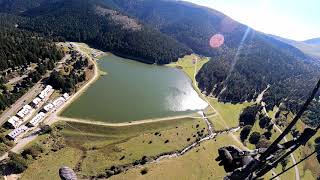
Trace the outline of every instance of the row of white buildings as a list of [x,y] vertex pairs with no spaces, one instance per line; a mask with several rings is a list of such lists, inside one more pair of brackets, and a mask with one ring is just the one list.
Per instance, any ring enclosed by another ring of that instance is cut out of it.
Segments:
[[[43,91],[34,99],[32,101],[31,105],[26,105],[14,116],[9,118],[8,123],[15,129],[10,132],[7,136],[11,139],[15,140],[20,135],[28,130],[28,127],[25,125],[21,125],[24,123],[31,117],[34,111],[42,106],[49,98],[52,94],[53,94],[54,90],[51,85],[47,85]],[[46,118],[48,113],[54,111],[62,105],[64,104],[67,99],[69,99],[69,94],[65,93],[60,97],[56,99],[51,103],[46,104],[41,111],[37,114],[29,121],[28,126],[35,127],[40,123]]]
[[51,103],[46,104],[43,108],[43,111],[40,112],[29,122],[30,126],[36,127],[36,126],[44,120],[47,116],[47,114],[53,112],[63,105],[69,98],[69,94],[66,93],[62,96],[56,99]]
[[32,114],[35,110],[35,108],[38,108],[42,104],[51,96],[54,91],[54,90],[51,85],[47,85],[43,91],[39,94],[39,96],[32,100],[32,101],[31,105],[25,105],[16,115],[12,117],[7,121],[13,128],[17,128],[27,120],[29,119]]
[[7,121],[13,128],[17,128],[18,127],[26,121],[32,114],[34,110],[30,105],[26,105],[14,116],[10,117],[8,121]]

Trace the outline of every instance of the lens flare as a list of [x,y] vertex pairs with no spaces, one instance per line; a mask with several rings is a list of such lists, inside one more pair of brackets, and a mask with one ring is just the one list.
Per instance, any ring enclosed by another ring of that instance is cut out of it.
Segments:
[[219,48],[222,44],[223,46],[224,40],[224,36],[221,34],[217,34],[213,35],[210,39],[210,43],[209,41],[211,47],[214,48]]

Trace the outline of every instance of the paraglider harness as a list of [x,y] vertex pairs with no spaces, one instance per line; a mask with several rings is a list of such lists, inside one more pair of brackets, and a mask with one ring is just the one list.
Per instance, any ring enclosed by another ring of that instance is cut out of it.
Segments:
[[[309,97],[300,110],[287,127],[273,143],[267,148],[261,148],[251,151],[244,151],[237,147],[232,145],[224,147],[218,149],[218,153],[219,155],[216,159],[216,161],[220,161],[219,165],[224,167],[227,174],[224,178],[226,180],[249,180],[258,179],[270,171],[278,165],[282,161],[302,145],[305,145],[316,133],[320,127],[320,125],[315,128],[307,128],[303,131],[301,135],[294,139],[284,143],[280,144],[282,140],[290,131],[300,118],[314,98],[317,92],[320,87],[320,78],[317,84]],[[307,158],[304,159],[290,167],[291,168],[298,164]],[[289,168],[278,175],[277,176],[287,171]],[[314,152],[307,157],[315,153]],[[275,177],[271,178],[274,179]]]

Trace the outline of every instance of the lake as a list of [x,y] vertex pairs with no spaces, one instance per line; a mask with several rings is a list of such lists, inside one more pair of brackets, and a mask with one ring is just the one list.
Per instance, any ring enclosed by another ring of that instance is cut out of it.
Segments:
[[191,85],[191,81],[185,73],[179,69],[169,67],[145,64],[131,60],[126,59],[112,55],[108,55],[101,58],[98,62],[100,70],[107,72],[107,76],[102,76],[91,86],[76,100],[68,107],[63,111],[62,116],[73,118],[101,121],[112,123],[116,123],[172,116],[184,115],[204,109],[208,104],[201,99]]

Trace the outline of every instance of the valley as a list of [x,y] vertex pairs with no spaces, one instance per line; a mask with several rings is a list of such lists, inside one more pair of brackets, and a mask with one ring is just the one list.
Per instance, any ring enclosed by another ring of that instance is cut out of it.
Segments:
[[[202,120],[201,115],[193,114],[195,115],[183,118],[172,118],[164,122],[165,118],[161,121],[150,121],[139,124],[129,123],[119,126],[116,124],[90,123],[89,120],[85,123],[70,121],[66,118],[60,117],[65,120],[55,125],[65,127],[61,132],[65,140],[65,146],[72,148],[68,151],[78,150],[85,151],[86,156],[81,163],[81,167],[78,173],[85,177],[105,172],[102,170],[113,165],[121,165],[135,161],[143,157],[141,153],[149,158],[156,157],[160,154],[169,153],[182,150],[186,146],[191,143],[199,141],[203,141],[202,138],[209,140],[217,135],[209,134],[207,139],[208,129],[208,124]],[[199,68],[192,62],[194,58],[200,58],[194,55],[177,62],[182,69],[189,69],[186,74],[190,75],[190,79],[194,79],[194,75]],[[110,154],[105,161],[100,158],[99,162],[102,169],[100,171],[98,166],[89,165],[98,160],[92,161],[91,158],[102,157],[98,154],[107,150]],[[48,157],[45,156],[31,164],[31,169],[36,168],[37,164],[45,162]],[[22,179],[37,178],[32,176],[27,168],[27,170],[22,177]],[[210,114],[208,111],[208,117],[215,117],[215,111],[213,108]],[[34,143],[41,143],[43,138],[51,139],[50,137],[40,137]],[[133,135],[138,132],[134,129],[146,129],[141,134]],[[118,148],[123,147],[118,151],[112,148],[111,144]],[[120,158],[119,163],[114,163],[115,158]],[[50,172],[55,169],[51,167],[48,167]],[[55,155],[60,157],[59,150]],[[192,152],[196,145],[190,149]],[[51,146],[50,143],[43,146]],[[206,122],[211,124],[214,121]],[[78,140],[83,138],[83,142]],[[60,153],[65,153],[62,149]],[[39,173],[38,177],[43,177]],[[48,168],[43,167],[44,171]],[[85,168],[94,168],[90,170]],[[204,63],[208,62],[203,59]],[[109,162],[109,158],[113,163]],[[50,164],[57,164],[56,163],[48,163]],[[171,66],[178,66],[173,64]]]
[[[187,180],[189,176],[208,178],[224,176],[224,172],[214,159],[218,156],[217,148],[229,144],[235,144],[246,149],[239,138],[238,119],[243,109],[254,104],[252,101],[240,104],[223,103],[219,102],[214,98],[203,95],[197,87],[195,76],[199,69],[210,60],[196,55],[191,55],[183,58],[174,63],[158,68],[173,69],[178,68],[174,71],[183,71],[191,82],[185,80],[196,93],[209,105],[204,111],[208,119],[202,117],[196,113],[187,113],[183,115],[176,115],[171,117],[153,118],[149,120],[125,121],[93,121],[89,119],[65,118],[63,114],[65,110],[71,107],[90,91],[99,80],[113,73],[107,69],[98,69],[101,59],[94,63],[96,68],[96,74],[89,83],[82,87],[60,111],[57,115],[51,116],[45,122],[54,125],[51,133],[38,136],[29,140],[29,144],[21,146],[17,152],[23,152],[23,149],[41,147],[41,153],[37,154],[37,159],[29,159],[30,167],[21,175],[21,179],[42,179],[46,177],[57,179],[57,171],[63,164],[74,168],[79,177],[84,178],[111,177],[111,179],[125,179],[129,177],[142,178],[163,178],[163,170],[167,168],[165,176],[170,178],[183,177]],[[83,44],[73,43],[79,50],[88,55],[96,51]],[[35,177],[32,169],[41,169]],[[176,166],[179,171],[170,171],[172,165]],[[281,178],[294,176],[291,171]],[[185,153],[179,155],[175,153],[180,153],[187,148]],[[68,154],[69,159],[65,159],[64,154]],[[209,162],[206,166],[200,162]],[[250,145],[250,150],[255,147]],[[184,168],[187,163],[189,168]],[[272,177],[269,173],[266,177]],[[147,67],[153,65],[142,65]],[[229,129],[226,133],[221,133]]]
[[[238,22],[217,10],[184,1],[147,0],[0,0],[0,125],[0,179],[21,180],[63,179],[62,175],[70,175],[82,179],[220,179],[228,176],[232,180],[261,178],[266,179],[314,180],[320,177],[320,126],[320,92],[315,90],[320,88],[320,65],[318,59],[319,38],[302,41],[295,41],[275,36]],[[284,130],[296,116],[298,121],[289,131]],[[284,132],[288,133],[272,144]],[[308,98],[308,108],[304,105]],[[256,18],[262,17],[259,11]]]
[[[226,133],[218,133],[233,127],[239,130],[237,120],[243,108],[253,104],[251,103],[246,103],[242,105],[236,105],[220,103],[213,99],[199,94],[203,98],[210,103],[206,110],[209,122],[203,121],[200,115],[194,113],[184,117],[163,118],[158,120],[144,121],[140,121],[129,123],[97,123],[87,120],[74,121],[74,120],[62,117],[56,117],[53,122],[62,119],[53,125],[53,132],[47,135],[41,135],[26,147],[41,146],[43,150],[38,159],[33,161],[28,169],[21,175],[22,179],[41,179],[48,176],[47,172],[49,172],[50,178],[54,179],[58,178],[56,172],[61,165],[66,163],[71,167],[75,167],[77,173],[83,178],[102,176],[111,176],[116,179],[127,176],[132,176],[131,172],[140,171],[142,167],[146,168],[148,172],[147,176],[138,175],[138,177],[148,178],[149,176],[162,178],[161,174],[156,173],[158,167],[162,167],[167,161],[179,163],[181,158],[185,161],[189,161],[197,154],[204,158],[208,158],[209,167],[218,170],[212,172],[221,172],[220,167],[214,159],[217,155],[217,150],[213,152],[211,145],[218,149],[221,145],[231,143],[243,146],[239,139],[237,130]],[[199,69],[193,58],[201,58],[194,55],[180,59],[177,63],[168,65],[183,70],[189,77],[195,86],[194,75]],[[180,156],[174,156],[171,158],[165,158],[152,162],[152,159],[158,159],[159,156],[179,152],[186,147],[194,142],[197,144],[191,147],[186,153]],[[115,171],[112,167],[123,166],[144,158],[146,157],[143,164],[129,168],[127,172],[120,173],[127,168],[122,167],[120,171]],[[206,173],[201,175],[197,173],[197,168],[203,169],[203,166],[199,166],[194,170],[180,171],[186,175],[190,173],[194,176],[209,177],[213,175],[208,168]],[[64,160],[64,153],[71,154],[78,154],[69,160]],[[120,174],[116,176],[109,174],[103,175],[106,168],[111,168],[111,172]],[[41,171],[35,177],[31,169],[41,167]],[[173,174],[166,174],[173,177],[182,174],[172,171]],[[51,153],[53,147],[58,145],[62,147]],[[207,122],[213,125],[213,129],[209,131]],[[59,140],[54,140],[60,136],[64,137]],[[201,159],[192,163],[201,163]],[[201,62],[206,63],[205,57]],[[206,152],[208,147],[211,153]],[[78,98],[80,99],[88,90]],[[102,154],[108,153],[107,157]],[[171,167],[165,165],[166,169]],[[214,134],[209,133],[213,130]],[[189,153],[194,154],[190,156]],[[184,156],[188,157],[186,160]],[[231,119],[234,123],[230,122]]]
[[99,70],[107,72],[107,75],[100,77],[98,81],[93,84],[82,96],[69,107],[62,112],[61,116],[72,118],[76,118],[101,121],[112,123],[131,122],[139,120],[152,119],[174,116],[181,116],[191,114],[206,108],[207,104],[203,101],[193,89],[190,81],[181,70],[177,69],[153,65],[144,64],[112,55],[108,55],[103,57],[97,61],[99,65]]

